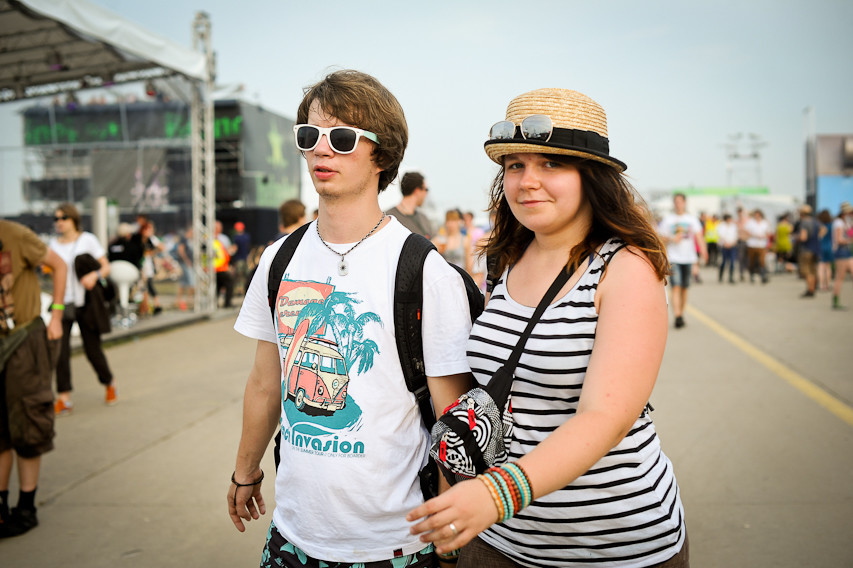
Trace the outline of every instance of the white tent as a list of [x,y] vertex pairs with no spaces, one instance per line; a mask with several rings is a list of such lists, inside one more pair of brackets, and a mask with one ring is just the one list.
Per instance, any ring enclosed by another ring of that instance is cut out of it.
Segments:
[[200,12],[193,23],[193,49],[187,48],[150,32],[86,0],[0,0],[0,103],[84,89],[105,87],[115,84],[176,75],[186,77],[192,85],[191,127],[193,203],[194,249],[197,283],[196,311],[210,312],[215,309],[215,282],[201,260],[213,257],[213,227],[215,182],[212,90],[215,72],[210,37],[210,23],[206,14]]
[[174,43],[85,0],[0,0],[0,102],[72,90],[96,87],[177,73],[193,80],[204,81],[206,77],[206,54]]

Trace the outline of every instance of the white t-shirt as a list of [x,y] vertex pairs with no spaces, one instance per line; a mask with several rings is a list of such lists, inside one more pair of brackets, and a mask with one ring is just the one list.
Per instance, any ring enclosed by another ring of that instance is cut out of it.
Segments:
[[694,264],[698,259],[698,254],[696,248],[696,239],[702,236],[702,226],[697,217],[685,213],[680,215],[672,213],[666,216],[659,225],[659,231],[666,236],[672,238],[679,232],[682,236],[678,242],[670,241],[667,245],[667,253],[670,263],[677,264]]
[[752,217],[746,221],[744,228],[747,234],[746,244],[748,248],[766,248],[768,245],[768,239],[770,230],[769,225],[766,219],[758,220]]
[[[282,434],[281,461],[276,480],[276,507],[272,519],[284,538],[310,555],[328,561],[367,562],[393,558],[396,550],[409,555],[425,547],[411,534],[404,514],[424,501],[416,474],[428,458],[429,439],[413,394],[406,388],[396,347],[393,314],[393,294],[398,257],[409,231],[394,219],[347,255],[348,276],[337,275],[338,258],[320,241],[313,221],[287,267],[277,298],[278,330],[274,327],[267,296],[269,266],[285,237],[265,249],[234,327],[241,335],[276,343],[289,381],[282,381]],[[460,276],[435,252],[429,253],[424,268],[423,337],[426,375],[436,377],[469,372],[465,347],[471,326],[466,294]],[[321,316],[299,326],[304,310]],[[294,341],[302,348],[289,359],[289,347]],[[331,245],[335,250],[346,251],[356,243]],[[331,405],[324,411],[314,405]]]
[[738,229],[736,224],[732,221],[727,223],[725,222],[720,223],[717,227],[718,238],[721,246],[728,248],[736,246],[738,239]]
[[77,256],[87,253],[98,260],[105,256],[105,250],[94,234],[87,232],[82,232],[74,242],[66,243],[59,242],[56,237],[52,238],[49,243],[49,247],[57,253],[67,265],[67,276],[64,300],[64,304],[72,304],[79,307],[83,306],[85,302],[85,289],[79,281],[79,277],[74,271],[74,260]]
[[840,229],[843,238],[846,238],[848,227],[846,220],[844,218],[836,217],[833,221],[831,227],[831,237],[833,250],[837,249],[841,244],[836,237],[837,237],[837,233]]

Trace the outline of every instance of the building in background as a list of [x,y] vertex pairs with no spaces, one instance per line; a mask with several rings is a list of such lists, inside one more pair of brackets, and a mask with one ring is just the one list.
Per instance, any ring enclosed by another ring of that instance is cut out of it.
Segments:
[[853,134],[845,135],[816,135],[815,140],[815,161],[813,170],[815,178],[811,186],[815,188],[814,196],[807,195],[807,200],[816,212],[826,208],[834,215],[838,213],[842,202],[853,202],[853,155]]

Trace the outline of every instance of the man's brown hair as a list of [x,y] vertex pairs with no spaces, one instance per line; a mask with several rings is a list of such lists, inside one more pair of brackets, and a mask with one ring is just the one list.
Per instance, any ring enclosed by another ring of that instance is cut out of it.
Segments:
[[282,227],[286,228],[296,223],[301,219],[305,217],[306,211],[305,205],[299,199],[292,199],[283,202],[279,208],[280,220]]
[[408,128],[402,107],[392,93],[372,76],[355,70],[339,70],[328,75],[321,81],[305,89],[303,99],[298,108],[297,115],[297,123],[307,123],[309,108],[316,100],[324,112],[346,124],[372,132],[377,135],[378,143],[374,146],[372,157],[375,164],[383,170],[380,174],[378,191],[382,192],[396,177],[408,143]]

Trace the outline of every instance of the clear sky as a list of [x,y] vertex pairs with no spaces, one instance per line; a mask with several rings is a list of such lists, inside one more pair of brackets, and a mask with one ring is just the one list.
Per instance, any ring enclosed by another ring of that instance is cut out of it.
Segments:
[[[805,107],[814,106],[817,134],[853,133],[853,3],[848,0],[699,0],[517,1],[491,0],[410,2],[381,0],[306,2],[286,1],[92,0],[120,16],[183,45],[191,46],[191,25],[197,10],[210,14],[219,84],[244,83],[248,99],[292,119],[304,88],[335,67],[354,68],[373,74],[398,97],[407,115],[411,140],[400,172],[418,168],[427,178],[436,209],[452,207],[481,211],[496,168],[481,149],[490,125],[503,118],[508,100],[522,92],[547,86],[576,89],[598,101],[607,111],[611,154],[628,164],[627,174],[641,193],[687,186],[720,186],[728,184],[726,144],[733,133],[754,133],[767,145],[761,148],[760,181],[774,193],[804,197]],[[21,136],[16,104],[0,105],[0,146],[20,145]],[[16,212],[19,189],[3,181],[0,212]],[[757,168],[741,169],[733,181],[747,185],[757,183]],[[394,204],[400,196],[395,184],[382,200]],[[7,150],[0,163],[5,170],[12,155]]]

